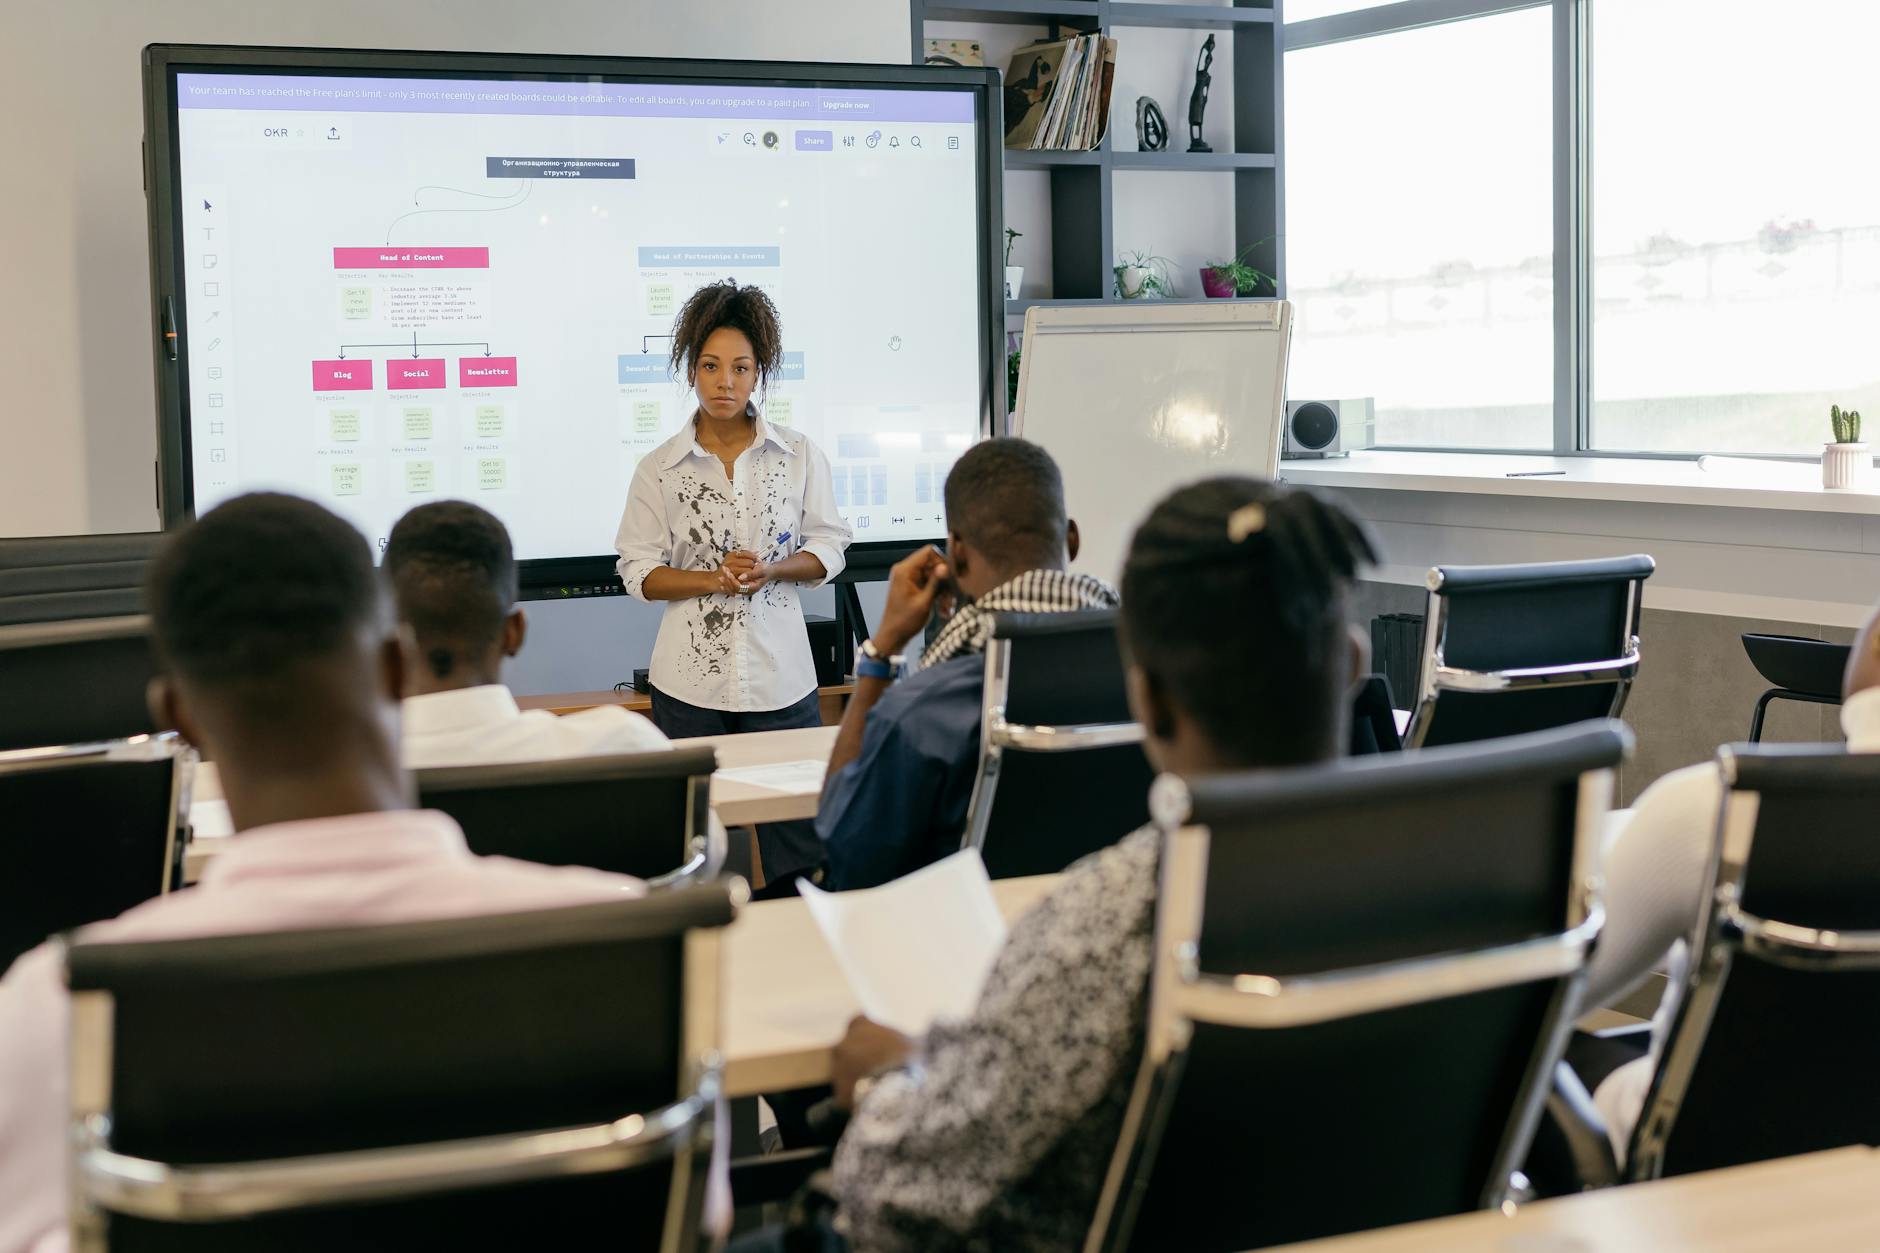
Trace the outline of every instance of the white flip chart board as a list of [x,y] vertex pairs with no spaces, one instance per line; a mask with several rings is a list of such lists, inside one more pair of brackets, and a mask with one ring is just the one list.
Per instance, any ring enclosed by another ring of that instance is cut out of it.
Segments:
[[1078,524],[1084,547],[1073,568],[1117,581],[1133,531],[1157,501],[1184,483],[1228,473],[1273,478],[1277,469],[1292,310],[1286,301],[1224,301],[1204,304],[1150,303],[1030,308],[1024,324],[1020,381],[1011,431],[1044,446],[1060,464],[1070,515]]

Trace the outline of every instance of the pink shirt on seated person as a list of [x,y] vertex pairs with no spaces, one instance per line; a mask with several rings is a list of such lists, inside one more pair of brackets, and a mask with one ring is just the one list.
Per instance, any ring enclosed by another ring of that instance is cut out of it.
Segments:
[[[198,886],[158,898],[83,931],[87,940],[136,941],[349,925],[369,925],[536,910],[637,896],[645,890],[639,880],[580,867],[553,867],[471,853],[457,824],[437,812],[400,811],[291,822],[254,828],[239,836],[210,864]],[[0,982],[0,1253],[61,1250],[66,1244],[66,1156],[68,999],[58,947],[48,943],[20,957]]]

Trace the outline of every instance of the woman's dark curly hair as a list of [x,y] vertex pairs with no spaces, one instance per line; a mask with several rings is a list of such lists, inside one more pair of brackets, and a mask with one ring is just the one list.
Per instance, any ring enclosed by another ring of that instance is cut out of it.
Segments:
[[710,335],[725,326],[743,333],[751,342],[761,391],[765,389],[782,364],[782,342],[780,316],[768,295],[756,285],[740,286],[733,279],[700,287],[684,304],[674,325],[670,364],[675,373],[691,382],[699,352]]

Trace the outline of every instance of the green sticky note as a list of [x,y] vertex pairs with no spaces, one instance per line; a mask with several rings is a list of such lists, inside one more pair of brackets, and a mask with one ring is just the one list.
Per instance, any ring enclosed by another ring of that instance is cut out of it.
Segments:
[[636,433],[648,433],[657,431],[661,413],[661,402],[654,400],[648,401],[635,401],[632,408],[633,428]]
[[333,409],[329,414],[331,439],[337,442],[357,441],[361,438],[362,428],[360,411],[356,409]]
[[340,289],[340,308],[342,318],[350,320],[365,320],[371,318],[372,304],[372,289],[368,287],[345,287]]
[[500,490],[506,488],[506,459],[498,457],[492,458],[478,458],[477,463],[477,485],[479,490]]
[[645,288],[646,300],[646,312],[648,316],[670,316],[674,310],[674,286],[669,283],[652,283]]
[[404,463],[405,488],[408,493],[423,493],[435,490],[435,464],[429,460],[413,460]]
[[361,495],[363,488],[363,467],[358,464],[336,464],[331,467],[332,492],[338,496]]
[[793,401],[787,397],[772,397],[764,408],[764,416],[767,421],[784,426],[791,425],[793,417]]
[[433,434],[433,410],[427,406],[420,407],[407,407],[403,409],[403,420],[404,438],[408,440],[430,440]]
[[504,417],[502,405],[479,405],[474,408],[475,435],[480,438],[500,438],[504,432]]

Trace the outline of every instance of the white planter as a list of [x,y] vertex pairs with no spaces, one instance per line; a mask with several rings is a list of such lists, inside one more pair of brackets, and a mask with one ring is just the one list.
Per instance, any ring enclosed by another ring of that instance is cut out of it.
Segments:
[[1009,300],[1019,299],[1024,267],[1020,266],[1005,266],[1004,271],[1005,298]]
[[1874,478],[1874,465],[1871,447],[1867,442],[1855,443],[1829,443],[1825,445],[1821,463],[1823,486],[1828,489],[1872,490]]
[[1145,284],[1150,272],[1146,266],[1123,266],[1118,269],[1117,274],[1119,293],[1123,299],[1130,300],[1138,299],[1142,296]]

